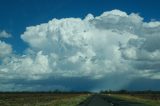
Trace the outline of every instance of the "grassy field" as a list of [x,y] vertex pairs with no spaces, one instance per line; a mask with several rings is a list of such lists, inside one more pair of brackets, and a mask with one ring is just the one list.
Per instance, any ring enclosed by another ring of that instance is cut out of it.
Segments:
[[51,94],[47,93],[49,94],[41,93],[43,94],[39,93],[29,93],[23,94],[25,93],[12,94],[8,94],[4,93],[6,94],[0,94],[0,106],[76,106],[81,102],[85,100],[89,95],[87,94]]
[[137,102],[145,104],[148,106],[160,106],[160,94],[112,94],[108,95],[110,96],[121,99],[126,100],[133,102]]

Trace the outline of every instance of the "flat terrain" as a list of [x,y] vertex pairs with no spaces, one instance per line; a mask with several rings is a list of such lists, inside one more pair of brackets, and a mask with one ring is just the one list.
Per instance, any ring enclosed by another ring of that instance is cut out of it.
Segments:
[[89,94],[75,94],[63,93],[59,94],[53,93],[0,93],[0,106],[160,106],[160,94],[93,94],[95,95]]
[[89,95],[87,94],[62,94],[46,93],[1,93],[0,96],[0,106],[76,106],[81,102],[85,100]]
[[80,106],[147,106],[143,104],[142,103],[134,102],[129,101],[115,98],[110,96],[102,95],[95,95],[89,98],[84,102],[79,105]]

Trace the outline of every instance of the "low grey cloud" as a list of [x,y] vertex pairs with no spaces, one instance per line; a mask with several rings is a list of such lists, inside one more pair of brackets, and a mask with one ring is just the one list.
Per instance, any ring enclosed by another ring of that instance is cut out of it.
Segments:
[[12,35],[4,30],[0,30],[0,38],[8,38],[12,36]]
[[[12,52],[12,45],[9,44],[3,41],[2,38],[4,39],[7,38],[12,37],[10,36],[13,36],[4,30],[0,30],[0,59],[10,55]],[[1,63],[1,59],[0,61]]]
[[7,56],[11,54],[12,52],[12,46],[11,45],[4,42],[0,40],[0,58],[6,57]]

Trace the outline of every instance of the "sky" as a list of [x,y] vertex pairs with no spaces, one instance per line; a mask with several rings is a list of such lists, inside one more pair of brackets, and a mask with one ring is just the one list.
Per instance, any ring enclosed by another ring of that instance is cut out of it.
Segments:
[[128,0],[51,0],[1,0],[0,3],[0,91],[45,91],[57,89],[64,90],[73,90],[82,91],[86,90],[91,91],[96,91],[109,89],[116,90],[124,89],[133,90],[160,90],[160,35],[160,6],[160,0],[136,0],[132,1]]

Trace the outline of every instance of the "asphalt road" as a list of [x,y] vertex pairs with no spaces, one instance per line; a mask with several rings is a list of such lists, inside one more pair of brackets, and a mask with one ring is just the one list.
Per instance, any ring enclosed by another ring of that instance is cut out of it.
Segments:
[[92,96],[82,103],[78,105],[81,106],[145,106],[147,105],[139,104],[141,103],[131,102],[127,101],[113,98],[108,96],[98,95],[94,95]]

